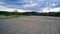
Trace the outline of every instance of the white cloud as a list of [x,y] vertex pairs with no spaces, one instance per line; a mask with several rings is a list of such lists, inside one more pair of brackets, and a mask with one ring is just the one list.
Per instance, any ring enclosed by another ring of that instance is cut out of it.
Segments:
[[0,5],[0,11],[12,11],[14,10],[5,6]]
[[18,12],[31,12],[33,11],[29,10],[17,9]]
[[0,5],[0,8],[7,8],[7,7]]
[[48,9],[50,8],[46,7],[44,8],[42,8],[41,11],[37,11],[40,12],[60,12],[60,7]]
[[46,8],[42,8],[41,11],[38,12],[49,12],[49,11],[48,7],[44,7]]
[[17,7],[18,8],[20,6],[13,4],[8,4],[6,5],[7,7],[16,8]]
[[49,11],[56,12],[60,12],[60,7],[56,7],[58,8],[54,8]]
[[22,8],[27,8],[34,7],[39,3],[37,3],[32,0],[25,0],[23,1],[27,4],[22,5]]
[[[17,10],[14,8],[9,8],[5,6],[1,6],[0,4],[0,11],[3,11],[14,12],[14,10]],[[18,12],[31,12],[31,10],[29,10],[17,9]]]
[[0,4],[6,4],[4,2],[0,2]]
[[[37,5],[38,4],[33,2],[35,1],[31,0],[23,0],[23,2],[19,0],[17,2],[13,2],[7,3],[0,2],[1,5],[5,5],[6,7],[17,8],[24,8],[22,9],[33,7]],[[23,5],[17,5],[15,4],[20,4],[19,3]]]
[[37,5],[37,3],[31,3],[33,4],[28,4],[22,6],[25,8],[33,7]]
[[53,3],[51,4],[49,5],[51,6],[57,6],[59,4]]
[[57,5],[53,3],[52,6],[56,6]]
[[[43,7],[49,7],[50,6],[53,7],[54,5],[54,7],[58,5],[59,2],[56,0],[19,0],[13,1],[7,0],[3,0],[3,3],[2,0],[0,0],[0,5],[3,5],[7,7],[14,8],[18,8],[25,9],[30,10],[28,9],[34,10],[38,10]],[[49,6],[47,6],[48,4]],[[7,3],[4,3],[5,2]],[[45,9],[46,9],[47,8],[45,8]]]
[[35,1],[29,1],[30,5],[31,4]]

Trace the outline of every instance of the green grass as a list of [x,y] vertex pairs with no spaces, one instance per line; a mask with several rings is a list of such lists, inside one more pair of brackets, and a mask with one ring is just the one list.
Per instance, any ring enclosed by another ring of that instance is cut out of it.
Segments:
[[0,15],[0,18],[16,18],[25,16],[27,15],[11,15],[7,16],[3,15]]

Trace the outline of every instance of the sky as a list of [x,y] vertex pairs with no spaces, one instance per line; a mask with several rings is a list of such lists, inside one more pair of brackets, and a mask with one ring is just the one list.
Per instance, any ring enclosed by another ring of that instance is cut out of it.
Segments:
[[42,9],[40,8],[46,8],[44,7],[53,8],[60,7],[60,0],[0,0],[0,8],[14,8],[18,9],[16,8],[21,9],[30,10],[34,10],[37,11]]

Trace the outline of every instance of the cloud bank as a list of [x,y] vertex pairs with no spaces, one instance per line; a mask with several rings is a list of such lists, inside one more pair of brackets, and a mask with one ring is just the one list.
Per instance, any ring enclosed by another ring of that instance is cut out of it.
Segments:
[[3,8],[3,7],[8,8],[14,8],[18,9],[16,8],[22,9],[31,10],[35,10],[36,11],[40,10],[40,9],[45,7],[52,8],[60,7],[60,0],[0,0],[0,7]]

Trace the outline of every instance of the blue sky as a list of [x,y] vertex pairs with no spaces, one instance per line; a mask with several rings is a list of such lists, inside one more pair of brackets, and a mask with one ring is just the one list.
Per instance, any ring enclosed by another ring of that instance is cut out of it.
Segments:
[[41,9],[41,8],[48,7],[52,7],[52,8],[56,7],[60,7],[60,0],[0,0],[0,7],[4,8],[2,7],[14,8],[24,9],[29,10],[33,10],[37,11]]

